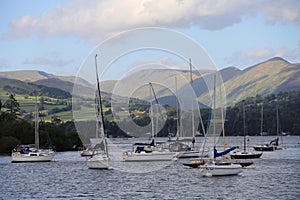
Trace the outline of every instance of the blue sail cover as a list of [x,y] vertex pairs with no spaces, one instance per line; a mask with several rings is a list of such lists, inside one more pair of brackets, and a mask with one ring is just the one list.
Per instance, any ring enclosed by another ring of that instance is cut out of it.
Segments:
[[217,152],[217,150],[218,149],[214,148],[214,158],[216,158],[227,154],[232,151],[236,149],[236,147],[231,147],[231,148],[224,150],[226,151],[221,152]]

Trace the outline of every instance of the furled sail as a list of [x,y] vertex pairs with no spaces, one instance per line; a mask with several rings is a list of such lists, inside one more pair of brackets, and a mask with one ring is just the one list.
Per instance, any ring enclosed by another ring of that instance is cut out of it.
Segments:
[[226,149],[226,150],[221,152],[217,152],[217,150],[218,149],[214,148],[214,158],[216,158],[227,154],[232,151],[236,149],[236,147],[232,147],[228,149]]

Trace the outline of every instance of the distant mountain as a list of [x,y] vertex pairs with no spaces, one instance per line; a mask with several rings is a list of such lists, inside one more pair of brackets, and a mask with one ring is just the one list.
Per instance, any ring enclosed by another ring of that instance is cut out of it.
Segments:
[[222,77],[223,82],[227,82],[226,81],[231,79],[241,74],[242,72],[243,71],[235,67],[229,67],[227,68],[222,69],[221,68],[220,73]]
[[237,76],[230,79],[226,81],[224,85],[226,90],[227,98],[227,102],[231,103],[245,99],[247,97],[253,96],[260,95],[264,96],[269,94],[293,90],[300,90],[300,64],[292,64],[281,58],[277,57],[255,65],[244,70]]
[[22,95],[37,96],[35,95],[41,96],[45,96],[55,98],[70,98],[72,97],[70,93],[63,90],[57,88],[53,88],[41,85],[38,85],[17,80],[4,78],[0,78],[0,95],[3,96],[7,96],[6,93],[10,93]]
[[[230,67],[219,70],[225,87],[227,100],[227,104],[231,105],[238,101],[250,96],[263,95],[293,90],[300,90],[300,64],[292,64],[280,57],[276,57],[244,69],[246,70],[241,70],[235,67]],[[150,80],[154,83],[164,80],[165,86],[154,85],[157,96],[164,101],[171,100],[174,93],[165,87],[170,86],[175,89],[175,78],[176,76],[178,92],[185,92],[190,83],[190,74],[188,70],[160,69],[147,69],[134,74],[134,79],[127,78],[126,83],[122,85],[123,89],[115,95],[126,97],[127,93],[121,93],[129,88],[139,86],[138,90],[135,92],[134,97],[143,100],[149,98],[149,91],[148,87],[142,87],[138,84],[139,80]],[[16,79],[22,81],[59,89],[72,94],[74,81],[76,80],[76,86],[79,94],[83,96],[93,97],[96,86],[83,79],[72,76],[58,76],[41,71],[27,70],[22,71],[18,71],[0,72],[0,78]],[[209,89],[206,83],[213,81],[214,75],[214,71],[208,70],[193,71],[193,79],[192,86],[199,101],[204,104],[210,105],[210,97],[208,94]],[[101,82],[101,90],[107,94],[111,93],[118,82],[114,80],[110,80]]]
[[14,71],[0,72],[0,78],[14,79],[19,80],[25,82],[32,82],[45,79],[54,78],[55,76],[55,75],[47,73],[42,71],[32,70],[21,70],[19,71]]
[[77,87],[80,91],[82,95],[87,96],[93,94],[95,90],[95,86],[90,83],[87,81],[79,77],[71,76],[59,76],[48,73],[42,71],[32,70],[22,70],[18,71],[14,71],[0,72],[0,78],[13,79],[15,79],[23,82],[32,83],[38,85],[40,85],[52,88],[56,88],[72,94],[74,82],[76,79]]

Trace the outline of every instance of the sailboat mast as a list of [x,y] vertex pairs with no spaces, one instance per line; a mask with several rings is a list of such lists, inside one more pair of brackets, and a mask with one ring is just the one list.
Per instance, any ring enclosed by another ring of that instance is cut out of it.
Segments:
[[100,87],[100,83],[98,74],[97,61],[97,53],[95,56],[96,75],[97,79],[97,87],[99,98],[99,109],[101,110],[98,110],[98,115],[100,111],[102,125],[103,131],[103,135],[104,133],[105,128],[104,119],[103,111],[102,102],[101,91]]
[[279,116],[278,105],[276,105],[276,124],[277,132],[277,136],[279,136]]
[[222,90],[221,83],[220,78],[221,80],[220,74],[218,74],[218,78],[220,86],[219,85],[220,91],[220,101],[221,117],[222,128],[223,142],[224,150],[226,150],[226,141],[225,134],[225,130],[224,123],[225,125],[224,118],[223,108],[222,99]]
[[263,104],[262,102],[261,111],[261,130],[260,131],[262,137],[263,135]]
[[177,92],[178,94],[177,81],[177,77],[175,77],[175,85],[176,99],[177,113],[177,121],[176,119],[177,127],[177,132],[176,136],[177,134],[177,139],[179,139],[180,135],[180,131],[181,133],[180,129],[181,127],[179,125],[179,105],[178,96]]
[[245,131],[246,133],[245,125],[246,127],[245,118],[245,105],[243,100],[243,125],[244,139],[244,152],[246,152],[246,134]]
[[37,95],[36,97],[35,112],[35,146],[38,150],[39,148],[39,125],[38,118],[39,116],[38,111],[39,113],[38,108]]
[[[107,155],[108,157],[108,153],[107,146],[105,136],[105,130],[104,117],[103,113],[102,100],[100,87],[100,83],[98,74],[97,61],[97,53],[95,56],[96,78],[97,78],[97,88],[98,94],[97,94],[99,99],[97,107],[97,116],[98,126],[99,124],[101,129],[102,127],[101,133],[103,139],[104,137],[105,148],[105,152]],[[98,132],[96,130],[97,135],[95,136],[98,136]],[[101,119],[101,121],[99,121],[99,116]],[[100,117],[99,115],[100,113]]]
[[279,119],[279,109],[277,104],[276,107],[276,112],[277,126],[277,135],[279,138],[279,134],[281,139],[281,143],[283,146],[283,141],[282,132],[281,134],[279,133],[283,130],[280,130]]
[[[194,119],[194,99],[192,99],[192,107],[191,109],[192,113],[191,117],[192,115],[192,132],[193,142],[195,138],[195,126],[194,122],[195,124]],[[192,70],[191,58],[189,59],[190,75],[190,83],[192,87],[193,85]],[[194,146],[194,141],[193,143],[193,148]]]
[[215,122],[216,118],[215,120],[216,114],[215,116],[216,102],[216,75],[215,73],[214,80],[214,87],[213,102],[213,131],[214,145],[215,148],[216,142],[215,138],[216,126]]
[[152,85],[149,81],[149,86],[150,100],[150,106],[151,112],[150,110],[151,114],[151,136],[153,140],[154,138],[154,124],[153,113],[154,115],[153,111],[152,98]]
[[192,69],[191,58],[189,58],[189,62],[190,76],[190,83],[192,84],[193,81],[192,76]]

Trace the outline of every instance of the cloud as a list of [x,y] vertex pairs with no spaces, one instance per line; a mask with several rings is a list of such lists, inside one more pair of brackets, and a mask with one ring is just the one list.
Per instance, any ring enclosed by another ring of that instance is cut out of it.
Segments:
[[287,23],[294,22],[300,25],[300,2],[297,0],[275,0],[277,1],[270,0],[266,0],[259,4],[258,3],[258,7],[261,11],[269,23],[283,23],[283,24]]
[[299,45],[298,47],[297,47],[293,49],[289,49],[285,47],[281,47],[276,49],[272,48],[253,48],[248,50],[244,52],[241,51],[237,52],[230,56],[226,58],[226,62],[231,65],[241,67],[243,68],[248,66],[245,65],[252,65],[255,63],[259,63],[274,57],[281,57],[287,60],[292,63],[299,63],[300,47]]
[[61,35],[68,34],[75,35],[91,41],[96,41],[103,38],[118,32],[138,27],[152,26],[175,27],[183,27],[191,25],[196,25],[205,29],[214,30],[223,28],[239,22],[247,9],[249,9],[249,3],[245,0],[225,0],[205,1],[189,0],[191,1],[168,0],[161,1],[153,0],[135,0],[121,1],[117,0],[105,1],[86,1],[77,0],[68,2],[65,6],[56,6],[43,13],[41,17],[25,16],[13,20],[10,24],[10,31],[6,36],[7,40],[16,38],[27,37],[31,34],[39,34],[45,36]]
[[267,48],[261,48],[259,49],[249,49],[245,54],[245,56],[249,59],[253,60],[254,61],[260,60],[265,58],[269,58],[273,56],[274,56],[275,52],[271,49]]
[[38,34],[43,36],[66,35],[74,35],[93,42],[98,42],[109,36],[121,31],[139,27],[154,26],[159,26],[173,28],[193,26],[197,26],[203,29],[212,30],[219,30],[242,21],[243,17],[248,16],[253,16],[260,12],[264,15],[269,22],[276,23],[278,19],[281,23],[286,23],[295,21],[299,22],[299,5],[294,1],[259,1],[237,0],[190,0],[186,1],[180,0],[166,0],[162,1],[154,0],[132,0],[122,1],[118,0],[102,1],[93,1],[75,0],[69,2],[63,6],[59,5],[48,10],[38,17],[26,15],[20,18],[14,19],[9,26],[11,31],[4,36],[8,39],[27,37],[33,34]]
[[6,39],[25,38],[31,36],[34,32],[36,26],[38,22],[38,19],[34,18],[33,16],[25,15],[19,19],[15,19],[9,23],[9,27],[11,30],[11,31],[3,37]]
[[58,59],[50,59],[42,57],[37,57],[39,58],[36,58],[32,60],[28,60],[24,61],[24,64],[36,65],[40,65],[44,66],[42,65],[53,66],[58,67],[65,66],[71,62],[72,61],[66,61]]
[[246,52],[245,56],[253,61],[255,61],[263,59],[268,59],[274,57],[281,57],[286,59],[291,60],[294,62],[299,58],[300,50],[300,48],[298,47],[294,49],[291,50],[286,48],[287,47],[281,47],[277,49],[264,48],[252,49],[251,49]]

